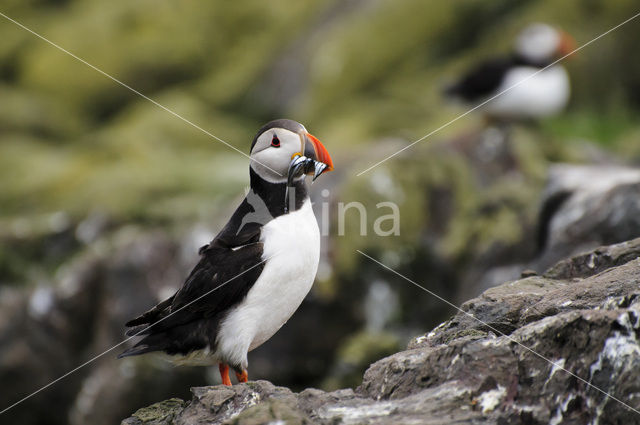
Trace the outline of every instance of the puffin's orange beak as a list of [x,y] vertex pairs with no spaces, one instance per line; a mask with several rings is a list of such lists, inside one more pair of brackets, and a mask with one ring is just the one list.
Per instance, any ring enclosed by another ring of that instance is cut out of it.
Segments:
[[560,31],[560,43],[558,48],[558,52],[559,57],[563,57],[570,54],[576,49],[577,45],[575,40],[568,34],[566,32]]
[[323,172],[333,171],[333,163],[331,158],[328,152],[321,142],[315,137],[309,133],[305,133],[304,135],[306,143],[305,144],[304,155],[309,158],[313,159],[326,165],[326,167]]

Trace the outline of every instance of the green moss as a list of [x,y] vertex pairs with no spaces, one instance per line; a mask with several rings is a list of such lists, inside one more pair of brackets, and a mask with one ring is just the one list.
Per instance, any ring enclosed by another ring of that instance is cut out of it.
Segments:
[[183,400],[176,398],[162,401],[136,411],[132,416],[140,420],[144,424],[152,424],[154,425],[169,424],[174,417],[184,408],[185,404]]
[[450,334],[445,338],[444,343],[447,344],[457,339],[466,337],[479,338],[483,338],[487,336],[487,332],[476,329],[466,329],[459,332]]
[[[583,42],[629,15],[635,6],[631,0],[602,5],[586,0],[569,0],[559,7],[556,2],[482,2],[463,0],[435,4],[406,0],[351,9],[337,2],[316,0],[293,6],[285,1],[268,2],[161,5],[118,1],[106,7],[100,2],[67,1],[60,7],[33,8],[15,1],[8,10],[60,45],[162,103],[245,152],[260,121],[276,112],[303,120],[320,135],[338,159],[340,150],[368,143],[373,137],[392,136],[415,140],[463,112],[460,108],[445,106],[438,92],[444,76],[455,74],[482,57],[509,49],[508,40],[526,23],[537,19],[559,24]],[[14,68],[0,69],[9,83],[0,88],[5,101],[0,108],[0,125],[4,130],[0,151],[3,181],[9,182],[0,193],[3,215],[42,213],[62,208],[85,212],[96,206],[121,214],[152,215],[175,209],[181,218],[191,200],[170,202],[176,193],[214,194],[224,186],[204,186],[205,181],[219,181],[223,170],[216,171],[215,155],[237,155],[220,143],[19,28],[8,25],[0,29],[3,40],[0,57]],[[564,149],[567,139],[589,138],[626,153],[638,128],[627,96],[640,60],[625,53],[634,49],[633,31],[620,30],[586,48],[570,63],[575,101],[569,114],[543,122],[541,140],[554,160],[571,159],[580,148]],[[266,98],[264,88],[290,47],[297,53],[286,59],[298,63],[304,88],[285,109]],[[406,206],[407,234],[420,234],[417,212],[428,201],[418,200]],[[466,118],[419,144],[425,146],[476,123]],[[469,16],[490,21],[494,25],[469,24]],[[623,77],[612,79],[611,69],[629,69]],[[443,167],[425,167],[427,173],[442,174]],[[447,251],[458,251],[461,243],[452,240]],[[161,193],[161,209],[149,200]],[[292,48],[298,39],[306,48],[301,52]],[[466,191],[458,202],[472,205]],[[324,27],[320,23],[327,12],[333,17]],[[419,187],[420,181],[407,182],[407,190]],[[423,157],[424,150],[414,147],[415,156]]]

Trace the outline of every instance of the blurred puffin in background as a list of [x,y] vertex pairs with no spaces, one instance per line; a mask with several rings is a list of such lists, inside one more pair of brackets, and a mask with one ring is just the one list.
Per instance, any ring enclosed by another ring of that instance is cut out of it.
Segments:
[[564,67],[559,64],[550,65],[574,50],[575,42],[571,37],[562,31],[542,23],[536,23],[525,28],[516,39],[513,53],[507,57],[491,59],[477,65],[455,83],[445,89],[446,97],[461,100],[474,106],[491,99],[479,108],[490,121],[507,122],[533,120],[557,114],[565,108],[570,96],[570,85],[568,75]]
[[133,356],[151,352],[162,352],[177,364],[196,365],[218,365],[223,384],[230,385],[229,368],[235,370],[239,383],[248,381],[248,366],[247,353],[261,345],[274,335],[295,312],[309,291],[315,278],[320,256],[320,234],[306,186],[305,175],[311,175],[314,179],[333,168],[331,157],[320,141],[306,131],[303,125],[294,121],[281,119],[267,123],[259,130],[252,143],[250,154],[250,191],[220,233],[199,251],[201,258],[180,289],[172,296],[126,324],[129,336],[144,336],[133,347],[121,353],[119,357]]

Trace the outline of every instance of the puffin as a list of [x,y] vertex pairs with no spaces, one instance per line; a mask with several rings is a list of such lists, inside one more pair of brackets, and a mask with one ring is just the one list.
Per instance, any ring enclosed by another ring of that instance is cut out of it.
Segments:
[[479,108],[490,121],[506,122],[522,120],[534,120],[557,114],[564,109],[568,102],[570,94],[569,78],[565,68],[555,62],[574,51],[575,41],[566,33],[542,22],[528,25],[516,38],[513,53],[508,56],[489,59],[477,65],[456,82],[445,89],[445,96],[475,105],[482,104]]
[[176,293],[126,324],[128,336],[143,336],[134,346],[119,354],[118,358],[157,352],[178,365],[218,366],[223,384],[230,386],[229,369],[233,369],[239,382],[248,382],[248,353],[270,339],[292,316],[310,290],[315,279],[320,257],[320,233],[308,192],[306,176],[317,177],[333,169],[332,159],[323,144],[296,121],[280,119],[268,123],[259,129],[251,144],[249,169],[250,189],[227,223],[210,243],[200,248],[198,262]]

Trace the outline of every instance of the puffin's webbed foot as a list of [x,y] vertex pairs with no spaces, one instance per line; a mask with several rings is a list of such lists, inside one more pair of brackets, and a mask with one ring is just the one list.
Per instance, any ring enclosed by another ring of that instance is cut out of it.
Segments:
[[237,378],[239,383],[244,383],[248,382],[248,372],[246,369],[242,371],[242,373],[235,372]]

